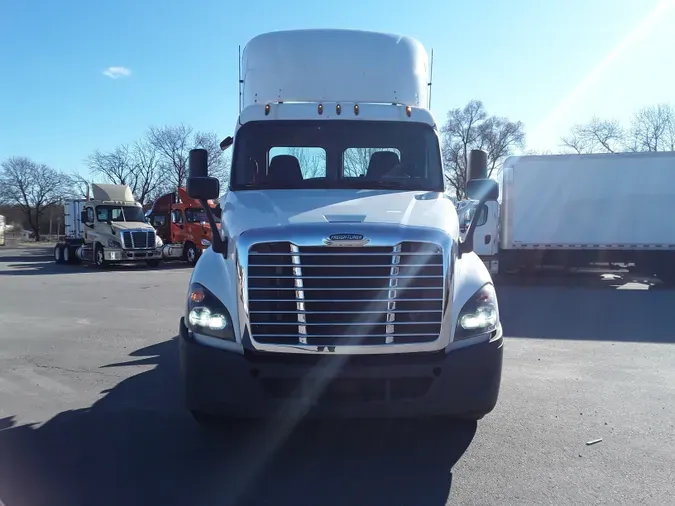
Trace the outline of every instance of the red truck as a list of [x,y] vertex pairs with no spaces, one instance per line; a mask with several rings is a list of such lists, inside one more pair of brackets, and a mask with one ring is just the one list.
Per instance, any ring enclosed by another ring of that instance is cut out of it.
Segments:
[[[180,188],[175,192],[168,193],[158,198],[154,203],[151,210],[146,213],[147,220],[156,230],[157,234],[162,241],[162,258],[167,259],[179,259],[187,262],[192,265],[196,263],[203,250],[209,247],[211,243],[211,230],[205,210],[199,201],[189,197],[184,188]],[[207,202],[218,217],[218,208],[213,200]],[[219,224],[219,218],[215,221]]]

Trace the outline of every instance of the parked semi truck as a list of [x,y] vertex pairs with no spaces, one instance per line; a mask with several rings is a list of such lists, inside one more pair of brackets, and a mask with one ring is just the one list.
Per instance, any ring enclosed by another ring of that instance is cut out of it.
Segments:
[[91,184],[86,198],[69,200],[64,203],[65,239],[54,246],[54,260],[58,263],[90,262],[101,268],[111,263],[144,261],[150,266],[158,266],[162,257],[162,244],[153,227],[146,222],[141,205],[135,201],[131,189],[126,185],[102,184]]
[[[190,197],[184,188],[178,188],[177,191],[168,193],[158,198],[146,215],[147,220],[156,230],[163,243],[162,254],[163,259],[178,259],[186,261],[194,266],[204,250],[211,245],[211,229],[206,212],[199,201]],[[216,207],[215,201],[208,201],[209,207],[215,211]],[[217,215],[216,222],[220,222]]]
[[658,276],[667,283],[675,283],[675,184],[675,152],[648,152],[580,155],[515,156],[505,160],[501,174],[501,203],[492,201],[470,211],[480,214],[476,220],[475,249],[493,273],[512,272],[544,266],[578,267],[596,263],[633,264],[637,271]]
[[[250,40],[242,53],[242,109],[235,128],[232,165],[227,194],[221,198],[221,225],[217,234],[214,214],[205,202],[220,195],[219,181],[207,175],[207,152],[199,149],[191,151],[187,192],[205,208],[214,233],[211,247],[204,252],[191,275],[184,316],[179,322],[181,367],[187,406],[197,421],[208,425],[222,417],[237,418],[316,415],[357,416],[442,416],[478,419],[491,411],[497,402],[501,376],[503,341],[496,294],[489,272],[473,250],[473,225],[460,239],[457,211],[446,192],[437,122],[427,108],[428,57],[420,42],[405,36],[351,30],[300,30],[265,33]],[[467,190],[480,204],[499,197],[495,180],[472,180]],[[486,152],[471,152],[470,165],[486,166]]]

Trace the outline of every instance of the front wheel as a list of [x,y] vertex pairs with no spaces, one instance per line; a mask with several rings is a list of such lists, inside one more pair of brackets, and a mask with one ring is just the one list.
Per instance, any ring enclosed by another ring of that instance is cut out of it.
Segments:
[[185,251],[185,258],[188,263],[193,266],[196,264],[199,256],[198,251],[195,245],[191,243],[187,243]]
[[94,262],[96,266],[97,267],[102,269],[102,268],[106,267],[107,263],[105,259],[103,247],[99,244],[98,243],[95,247],[94,254]]

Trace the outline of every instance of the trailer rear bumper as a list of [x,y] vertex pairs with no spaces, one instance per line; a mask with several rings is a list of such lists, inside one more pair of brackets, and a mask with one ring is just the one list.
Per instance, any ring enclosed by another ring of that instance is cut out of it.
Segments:
[[188,409],[194,412],[234,418],[266,418],[289,415],[362,418],[443,416],[478,419],[493,410],[497,402],[501,380],[503,341],[500,328],[492,339],[449,352],[419,353],[374,356],[334,355],[318,356],[229,352],[204,345],[195,340],[181,319],[179,333],[181,371]]

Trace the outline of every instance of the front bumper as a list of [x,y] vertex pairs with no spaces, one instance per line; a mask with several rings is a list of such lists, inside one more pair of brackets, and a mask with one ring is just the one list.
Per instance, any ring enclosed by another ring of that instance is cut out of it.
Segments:
[[156,249],[122,249],[104,248],[104,257],[107,262],[123,262],[144,261],[162,258],[161,250],[160,248]]
[[308,355],[246,352],[241,354],[205,346],[195,341],[181,318],[179,333],[181,372],[184,384],[188,409],[218,415],[255,418],[279,415],[357,417],[406,417],[440,415],[478,418],[492,411],[496,404],[500,388],[504,338],[500,337],[449,352],[417,353],[386,355]]

